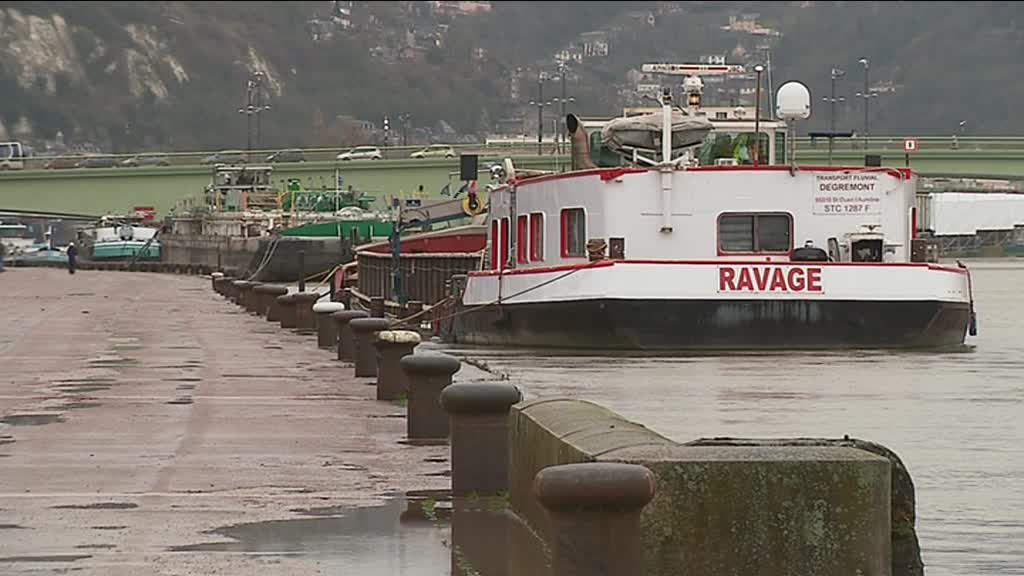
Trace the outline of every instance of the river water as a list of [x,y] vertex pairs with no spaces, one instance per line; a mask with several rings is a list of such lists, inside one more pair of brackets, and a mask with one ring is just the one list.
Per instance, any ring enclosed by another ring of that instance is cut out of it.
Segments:
[[979,574],[1024,574],[1024,291],[1024,261],[970,261],[980,330],[962,350],[939,352],[863,352],[739,354],[674,357],[598,356],[570,353],[460,348],[453,351],[486,361],[490,368],[505,373],[530,396],[568,396],[594,401],[677,441],[688,441],[700,437],[724,436],[744,437],[849,436],[882,443],[900,455],[909,469],[917,489],[918,532],[927,573],[932,576]]

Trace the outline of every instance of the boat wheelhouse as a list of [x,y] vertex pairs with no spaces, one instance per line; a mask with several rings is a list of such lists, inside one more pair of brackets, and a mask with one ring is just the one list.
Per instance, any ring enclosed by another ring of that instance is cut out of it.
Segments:
[[[671,98],[664,96],[661,151],[615,148],[622,161],[613,166],[594,165],[588,143],[593,142],[574,118],[568,118],[577,169],[567,173],[520,177],[510,162],[496,172],[503,181],[490,192],[487,268],[469,274],[460,295],[461,310],[453,321],[450,337],[465,343],[577,348],[666,350],[751,348],[926,347],[962,344],[974,316],[969,270],[928,262],[925,240],[916,238],[916,176],[909,168],[817,167],[730,162],[702,163],[693,146],[676,155],[667,145],[674,141]],[[765,134],[762,140],[775,149],[775,137]]]

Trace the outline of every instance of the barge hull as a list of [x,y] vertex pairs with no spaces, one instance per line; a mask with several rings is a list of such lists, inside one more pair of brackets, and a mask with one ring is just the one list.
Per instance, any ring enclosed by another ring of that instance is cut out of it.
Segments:
[[936,348],[962,345],[970,322],[970,309],[967,303],[936,301],[748,300],[649,300],[597,299],[571,301],[504,304],[478,308],[466,307],[452,320],[446,335],[450,341],[467,344],[588,349],[649,350],[897,348]]

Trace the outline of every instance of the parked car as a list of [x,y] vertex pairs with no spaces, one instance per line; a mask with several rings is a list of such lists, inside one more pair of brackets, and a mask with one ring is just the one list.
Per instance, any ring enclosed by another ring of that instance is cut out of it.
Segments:
[[246,153],[238,150],[225,150],[209,155],[201,160],[201,165],[226,164],[243,164],[247,162]]
[[90,156],[83,159],[79,164],[80,167],[89,168],[109,168],[114,167],[118,164],[116,158],[111,156]]
[[442,157],[447,158],[453,158],[457,155],[454,150],[450,145],[438,144],[434,144],[414,152],[410,156],[410,158],[438,158]]
[[288,149],[278,151],[271,154],[266,158],[266,161],[272,163],[299,162],[305,162],[304,151],[300,149]]
[[75,158],[59,157],[50,160],[44,165],[44,169],[64,169],[79,168],[79,160]]
[[120,166],[125,167],[156,166],[169,166],[170,164],[167,155],[160,153],[149,153],[147,154],[140,154],[124,160],[120,164]]
[[361,160],[365,159],[378,160],[382,159],[383,155],[379,148],[372,146],[360,146],[346,152],[343,152],[337,155],[336,159],[341,161],[354,160]]

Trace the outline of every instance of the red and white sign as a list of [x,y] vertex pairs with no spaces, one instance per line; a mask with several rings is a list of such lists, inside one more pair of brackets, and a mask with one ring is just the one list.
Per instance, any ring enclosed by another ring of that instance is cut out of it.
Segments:
[[904,151],[907,153],[916,152],[918,149],[918,143],[916,139],[911,138],[904,140]]
[[813,213],[824,215],[849,215],[880,214],[882,199],[879,173],[829,173],[816,175],[814,196]]
[[719,292],[780,293],[823,293],[821,277],[822,267],[755,265],[740,265],[738,266],[719,266],[718,271]]

